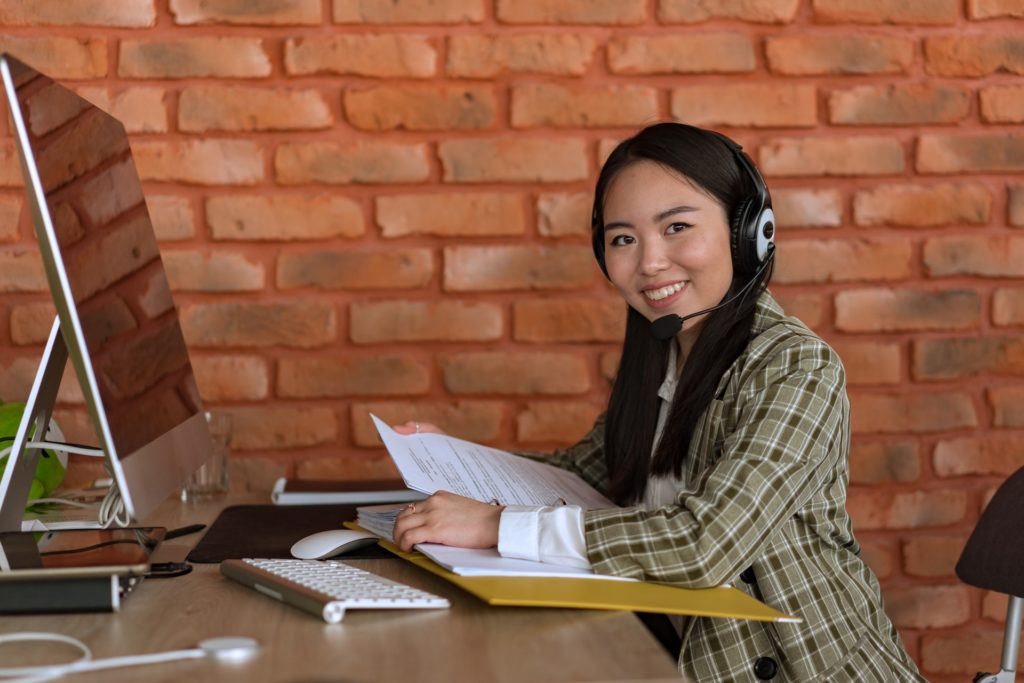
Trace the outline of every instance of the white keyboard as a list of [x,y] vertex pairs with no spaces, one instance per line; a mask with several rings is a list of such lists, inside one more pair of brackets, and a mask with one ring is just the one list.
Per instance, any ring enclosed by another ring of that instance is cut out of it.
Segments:
[[447,599],[379,576],[358,568],[336,561],[273,559],[241,559],[221,562],[221,571],[224,575],[271,597],[309,612],[332,624],[341,622],[347,609],[394,609],[447,608],[451,606]]

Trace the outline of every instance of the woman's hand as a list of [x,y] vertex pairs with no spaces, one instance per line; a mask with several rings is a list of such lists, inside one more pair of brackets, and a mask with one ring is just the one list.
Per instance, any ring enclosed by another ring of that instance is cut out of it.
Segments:
[[445,434],[445,432],[434,424],[426,422],[417,422],[411,421],[400,425],[394,425],[393,428],[396,433],[404,435],[423,433]]
[[413,545],[420,543],[436,543],[451,546],[469,548],[488,548],[497,546],[500,516],[504,507],[484,503],[449,492],[441,491],[426,499],[406,506],[397,518],[393,532],[394,541],[402,551],[410,551]]

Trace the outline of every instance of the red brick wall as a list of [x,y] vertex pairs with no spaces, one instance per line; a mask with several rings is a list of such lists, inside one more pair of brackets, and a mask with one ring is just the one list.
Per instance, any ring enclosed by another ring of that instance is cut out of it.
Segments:
[[[961,586],[951,571],[964,540],[996,483],[1024,463],[1024,342],[1024,132],[1024,4],[1019,0],[586,0],[0,0],[0,45],[106,106],[128,125],[205,400],[236,415],[237,472],[263,484],[279,472],[302,476],[373,476],[390,471],[365,416],[370,409],[389,420],[430,419],[470,439],[511,447],[543,448],[573,441],[600,410],[614,366],[623,312],[593,264],[588,243],[588,200],[598,166],[614,142],[645,123],[673,117],[721,129],[739,139],[760,163],[773,190],[781,229],[775,292],[785,305],[838,348],[848,369],[854,423],[850,508],[868,560],[882,578],[889,610],[930,679],[949,682],[997,663],[1004,600]],[[52,314],[30,227],[22,219],[17,160],[6,138],[0,152],[0,400],[24,399]],[[81,434],[85,420],[71,390],[60,416]]]

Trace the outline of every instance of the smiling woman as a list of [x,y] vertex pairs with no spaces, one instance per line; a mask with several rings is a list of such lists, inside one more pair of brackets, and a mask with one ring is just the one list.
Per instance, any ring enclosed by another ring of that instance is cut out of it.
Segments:
[[[496,545],[503,556],[590,567],[596,572],[694,588],[731,584],[779,610],[803,616],[801,625],[700,618],[675,623],[682,643],[678,668],[692,680],[873,681],[923,681],[883,608],[878,581],[862,560],[846,509],[849,445],[849,408],[843,367],[836,353],[797,319],[786,316],[766,288],[772,273],[774,225],[770,196],[757,169],[735,143],[719,134],[678,123],[652,125],[619,145],[609,157],[597,182],[593,213],[593,245],[599,264],[629,307],[623,351],[607,411],[580,443],[549,456],[548,462],[575,472],[622,507],[584,511],[578,507],[496,507],[442,492],[419,503],[396,523],[394,538],[405,548],[422,541],[487,548]],[[666,317],[674,323],[670,334],[662,334]]]

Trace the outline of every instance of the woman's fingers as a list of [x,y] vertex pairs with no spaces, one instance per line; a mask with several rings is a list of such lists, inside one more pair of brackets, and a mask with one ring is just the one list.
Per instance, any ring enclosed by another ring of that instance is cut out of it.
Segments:
[[409,421],[403,424],[393,426],[394,431],[400,434],[407,435],[412,434],[423,433],[446,434],[443,430],[432,423],[426,422]]

